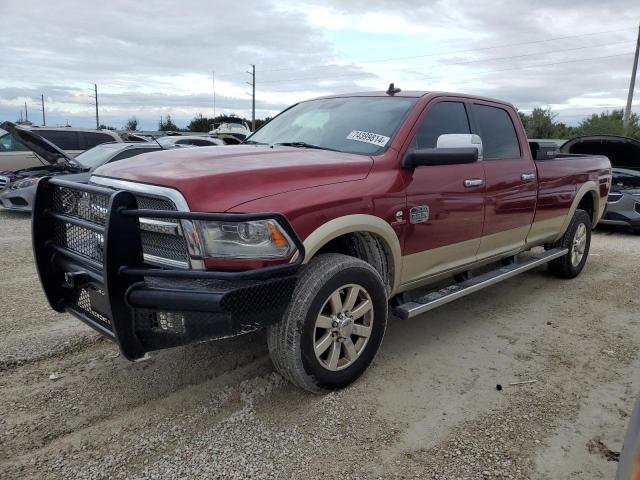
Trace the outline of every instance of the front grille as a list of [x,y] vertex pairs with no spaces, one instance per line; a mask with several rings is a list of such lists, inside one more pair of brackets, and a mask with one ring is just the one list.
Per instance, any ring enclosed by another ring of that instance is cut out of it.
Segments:
[[[102,194],[84,192],[52,184],[53,191],[52,206],[54,211],[101,225],[105,224],[108,212],[109,196]],[[185,241],[181,234],[181,230],[178,221],[174,219],[160,219],[164,221],[176,224],[181,235],[141,230],[141,241],[145,262],[155,265],[163,265],[163,260],[167,260],[166,264],[173,266],[189,267],[189,257]],[[54,227],[54,242],[59,245],[81,254],[95,261],[102,262],[103,249],[104,243],[103,235],[86,228],[57,221]],[[138,204],[138,208],[145,209],[176,211],[175,205],[170,200],[159,198],[134,194]]]

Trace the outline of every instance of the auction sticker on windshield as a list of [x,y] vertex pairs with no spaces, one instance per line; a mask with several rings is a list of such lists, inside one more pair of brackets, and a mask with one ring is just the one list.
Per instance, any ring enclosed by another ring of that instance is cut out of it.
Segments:
[[368,132],[353,130],[348,134],[346,138],[352,140],[373,144],[382,147],[386,145],[390,138],[390,137]]

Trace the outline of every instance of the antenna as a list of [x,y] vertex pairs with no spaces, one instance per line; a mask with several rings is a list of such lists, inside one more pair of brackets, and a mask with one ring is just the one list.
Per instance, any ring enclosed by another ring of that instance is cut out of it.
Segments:
[[394,83],[390,83],[386,93],[387,94],[391,96],[395,95],[397,93],[401,92],[401,89],[394,86]]

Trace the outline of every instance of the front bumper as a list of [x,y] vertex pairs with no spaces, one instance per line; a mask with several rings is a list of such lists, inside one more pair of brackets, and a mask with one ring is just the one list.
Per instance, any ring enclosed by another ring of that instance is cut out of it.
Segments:
[[32,207],[33,199],[35,195],[36,187],[28,187],[23,189],[12,190],[8,188],[0,193],[0,206],[5,209],[9,210],[27,212],[32,212]]
[[[278,321],[283,316],[295,287],[297,270],[304,257],[304,248],[285,218],[279,215],[267,214],[270,218],[276,218],[287,231],[299,250],[294,262],[255,270],[236,272],[221,272],[154,268],[144,264],[138,218],[183,218],[221,220],[246,220],[267,218],[263,215],[217,214],[138,209],[135,197],[129,192],[47,178],[39,182],[33,210],[33,247],[38,273],[46,296],[52,308],[60,312],[67,311],[118,344],[124,356],[132,360],[142,357],[147,351],[178,346],[198,341],[225,337],[252,331]],[[91,257],[74,248],[74,242],[97,242],[103,254]],[[108,206],[106,216],[101,222],[91,218],[92,201],[98,198]]]
[[616,192],[616,196],[617,200],[613,202],[611,201],[607,203],[603,216],[599,223],[600,224],[612,225],[629,226],[636,228],[640,227],[640,195],[620,192]]

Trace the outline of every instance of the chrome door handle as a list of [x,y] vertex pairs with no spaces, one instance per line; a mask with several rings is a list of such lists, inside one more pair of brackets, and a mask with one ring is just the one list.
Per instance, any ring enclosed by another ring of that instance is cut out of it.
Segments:
[[480,186],[483,184],[483,180],[481,179],[467,179],[465,180],[464,181],[464,186],[468,188],[470,188]]
[[535,180],[536,178],[536,174],[534,173],[524,173],[522,174],[521,175],[521,180],[524,182],[530,182]]

